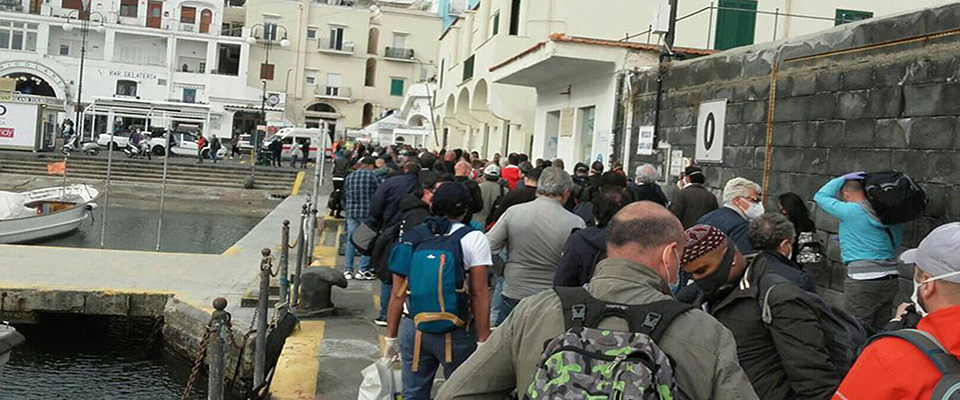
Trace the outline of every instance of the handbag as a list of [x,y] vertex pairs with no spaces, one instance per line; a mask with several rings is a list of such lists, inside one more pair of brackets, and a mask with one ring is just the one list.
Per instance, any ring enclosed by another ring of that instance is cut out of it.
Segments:
[[358,253],[363,256],[371,256],[378,234],[379,233],[366,223],[360,223],[349,239]]

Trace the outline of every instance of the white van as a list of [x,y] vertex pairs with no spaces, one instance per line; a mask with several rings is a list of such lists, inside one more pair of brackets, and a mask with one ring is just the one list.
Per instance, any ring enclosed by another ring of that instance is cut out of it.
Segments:
[[[282,128],[275,134],[265,139],[262,144],[265,150],[274,140],[281,140],[283,145],[282,158],[289,159],[294,142],[301,146],[304,141],[310,140],[310,152],[309,156],[311,160],[315,158],[325,134],[323,130],[318,128]],[[325,140],[329,142],[329,137]],[[329,147],[330,143],[327,143],[327,147]]]

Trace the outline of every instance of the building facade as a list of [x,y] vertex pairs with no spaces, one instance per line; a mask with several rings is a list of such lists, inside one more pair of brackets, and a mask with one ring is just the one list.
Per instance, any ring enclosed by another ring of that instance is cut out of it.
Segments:
[[[328,122],[336,139],[353,136],[362,128],[378,120],[388,112],[401,107],[405,93],[411,85],[433,79],[436,74],[437,37],[442,22],[435,12],[414,8],[405,8],[385,2],[377,6],[365,7],[358,4],[329,4],[325,2],[252,0],[247,2],[247,25],[254,35],[262,38],[262,24],[277,25],[277,40],[285,36],[291,43],[287,48],[272,45],[268,63],[274,65],[275,77],[266,81],[267,90],[287,93],[285,112],[270,120],[271,124],[317,127],[324,121]],[[261,40],[252,49],[247,83],[254,87],[262,84],[259,72],[267,57],[265,43]]]
[[[205,104],[211,109],[209,126],[200,126],[204,134],[228,137],[240,127],[234,122],[239,112],[259,105],[260,92],[247,86],[249,46],[243,39],[244,29],[234,22],[242,20],[243,9],[215,0],[176,0],[166,1],[144,0],[55,0],[44,2],[25,0],[0,5],[0,76],[17,80],[15,92],[44,103],[43,130],[50,130],[66,118],[74,119],[76,110],[85,108],[99,98],[127,98],[164,102]],[[145,118],[86,115],[83,125],[86,133],[98,134],[133,125],[148,127],[171,127],[176,121],[149,121]]]

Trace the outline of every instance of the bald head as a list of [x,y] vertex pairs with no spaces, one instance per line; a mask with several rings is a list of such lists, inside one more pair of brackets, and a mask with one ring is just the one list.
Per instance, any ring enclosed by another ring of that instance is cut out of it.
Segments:
[[680,264],[679,257],[683,254],[686,241],[681,223],[669,210],[658,204],[646,201],[632,203],[620,210],[613,218],[607,227],[609,232],[607,242],[608,258],[625,259],[643,265],[656,271],[668,283],[675,283]]
[[456,160],[457,157],[456,152],[452,151],[454,150],[448,150],[444,155],[444,160],[447,161],[452,161]]
[[461,160],[455,164],[455,176],[459,177],[463,177],[467,176],[472,169],[471,163]]

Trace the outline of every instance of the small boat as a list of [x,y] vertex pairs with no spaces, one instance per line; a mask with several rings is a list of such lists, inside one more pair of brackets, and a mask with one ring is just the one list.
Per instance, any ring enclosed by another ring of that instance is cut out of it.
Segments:
[[9,361],[12,350],[22,344],[25,340],[24,336],[16,331],[13,327],[0,322],[0,377],[3,376],[4,365]]
[[99,197],[99,191],[90,185],[76,184],[70,186],[46,188],[20,193],[0,192],[0,244],[21,243],[42,239],[70,232],[78,228],[82,222],[92,217],[92,211],[98,206],[93,201]]

